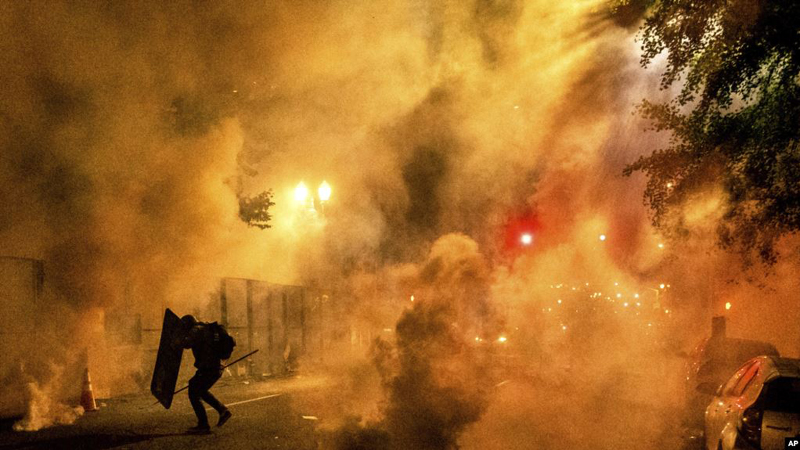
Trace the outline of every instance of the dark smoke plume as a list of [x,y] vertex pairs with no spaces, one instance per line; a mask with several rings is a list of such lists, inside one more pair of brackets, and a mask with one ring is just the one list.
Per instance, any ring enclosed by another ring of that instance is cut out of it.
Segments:
[[338,430],[334,442],[338,449],[377,448],[434,450],[458,448],[458,438],[467,426],[477,421],[488,406],[488,393],[491,380],[482,336],[495,334],[501,324],[489,301],[489,268],[475,242],[463,235],[445,235],[434,244],[426,261],[420,268],[416,278],[413,307],[404,312],[397,323],[395,344],[379,340],[374,343],[373,360],[382,378],[387,397],[382,421],[360,428],[351,423]]
[[[619,177],[624,164],[653,149],[664,136],[644,134],[631,106],[658,89],[658,77],[639,69],[633,10],[617,26],[604,15],[606,0],[563,2],[549,0],[197,1],[146,2],[34,1],[0,3],[0,254],[45,260],[46,289],[37,308],[24,309],[41,327],[33,340],[9,339],[0,344],[0,407],[23,391],[31,429],[73,418],[62,391],[75,389],[82,381],[68,370],[87,349],[96,389],[108,396],[142,378],[142,355],[110,351],[104,342],[106,319],[116,313],[138,313],[155,328],[166,305],[188,312],[209,311],[220,277],[245,277],[331,290],[331,303],[342,302],[342,324],[364,332],[391,329],[395,336],[372,349],[386,398],[354,393],[355,403],[380,404],[382,414],[342,427],[341,442],[359,448],[515,448],[563,448],[589,442],[603,429],[642,420],[617,411],[596,422],[605,393],[636,355],[643,367],[672,366],[671,356],[653,356],[645,336],[682,344],[701,334],[710,310],[731,301],[731,333],[776,340],[781,350],[797,350],[796,266],[779,263],[770,296],[751,286],[723,283],[738,276],[729,260],[708,250],[714,220],[724,209],[724,198],[712,191],[687,205],[682,221],[700,231],[662,248],[641,203],[642,179]],[[574,311],[555,319],[558,302],[549,285],[617,282],[646,298],[660,282],[672,282],[671,293],[658,299],[672,304],[679,328],[648,333],[635,318],[601,321]],[[501,328],[495,309],[503,311],[512,343],[537,375],[488,396],[487,346]],[[239,200],[273,188],[270,230],[249,229],[239,218]],[[314,190],[325,179],[334,190],[324,214],[312,214],[291,195],[301,180]],[[536,217],[534,244],[510,255],[501,247],[521,237],[503,235],[512,217]],[[572,378],[582,357],[585,384],[564,387],[560,402],[537,408],[536,399],[558,397],[551,386]],[[568,419],[555,424],[574,439],[564,444],[536,426],[557,412]],[[655,404],[669,408],[675,384],[671,378]],[[5,319],[22,300],[4,294],[0,304]],[[629,386],[624,392],[638,401],[650,392]],[[651,439],[667,421],[653,419],[647,433]],[[619,346],[608,350],[606,336],[626,336]]]

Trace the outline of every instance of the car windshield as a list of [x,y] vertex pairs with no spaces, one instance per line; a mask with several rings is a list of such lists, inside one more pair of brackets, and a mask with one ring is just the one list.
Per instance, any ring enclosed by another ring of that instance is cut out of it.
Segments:
[[800,413],[800,378],[779,378],[769,382],[766,386],[766,400],[765,409],[770,411],[796,413]]

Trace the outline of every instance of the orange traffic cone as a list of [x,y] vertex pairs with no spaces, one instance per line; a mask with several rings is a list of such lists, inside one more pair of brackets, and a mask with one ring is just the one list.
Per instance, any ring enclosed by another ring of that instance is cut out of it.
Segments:
[[91,383],[88,367],[85,370],[82,392],[80,400],[80,404],[86,412],[93,411],[97,411],[97,407]]

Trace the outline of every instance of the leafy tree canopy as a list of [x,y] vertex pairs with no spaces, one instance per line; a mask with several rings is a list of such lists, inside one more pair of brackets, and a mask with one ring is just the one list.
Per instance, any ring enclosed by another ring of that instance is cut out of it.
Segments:
[[665,103],[643,102],[640,109],[657,130],[670,130],[672,138],[668,146],[638,160],[625,168],[625,175],[642,170],[648,178],[644,201],[652,208],[654,224],[669,234],[684,232],[678,210],[692,194],[712,183],[721,186],[726,197],[725,209],[718,224],[719,242],[724,247],[739,250],[747,257],[758,255],[763,262],[772,263],[776,260],[775,242],[782,236],[796,233],[800,227],[800,150],[797,143],[800,130],[800,89],[798,75],[800,60],[800,2],[793,0],[637,0],[647,3],[649,7],[641,33],[643,66],[649,65],[657,55],[666,54],[666,65],[661,78],[661,88],[681,88],[675,97]]
[[268,209],[275,204],[271,201],[273,194],[271,189],[250,197],[242,195],[239,196],[239,215],[240,219],[252,227],[256,227],[263,230],[271,227],[269,223],[271,216]]

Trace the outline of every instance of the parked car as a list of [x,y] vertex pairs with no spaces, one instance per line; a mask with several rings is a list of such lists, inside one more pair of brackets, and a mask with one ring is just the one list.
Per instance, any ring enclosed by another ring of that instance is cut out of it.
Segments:
[[740,368],[722,386],[716,387],[710,383],[702,383],[698,388],[714,395],[705,412],[705,449],[713,450],[784,450],[784,438],[797,436],[800,432],[800,360],[766,356],[761,356],[751,359]]
[[704,419],[703,414],[711,398],[710,394],[702,392],[697,388],[702,384],[707,384],[713,386],[711,393],[722,384],[744,363],[757,356],[768,356],[779,357],[778,351],[772,344],[760,341],[732,338],[717,335],[706,339],[698,345],[688,358],[686,372],[686,425],[692,428],[702,429]]

